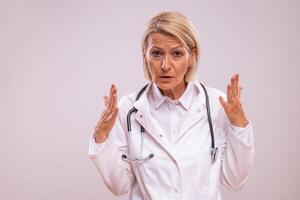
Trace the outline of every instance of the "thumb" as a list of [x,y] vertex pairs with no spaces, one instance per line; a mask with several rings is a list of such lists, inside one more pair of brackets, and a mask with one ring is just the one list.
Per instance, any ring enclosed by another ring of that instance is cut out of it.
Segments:
[[222,96],[219,96],[219,99],[220,103],[224,109],[225,111],[228,107],[228,104],[227,103],[223,98]]

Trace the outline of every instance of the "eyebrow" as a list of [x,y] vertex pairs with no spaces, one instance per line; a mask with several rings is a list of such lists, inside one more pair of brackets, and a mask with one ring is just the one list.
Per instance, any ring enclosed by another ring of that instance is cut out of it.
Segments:
[[[171,47],[171,49],[175,49],[179,47],[183,48],[183,46],[181,45],[176,45],[178,46]],[[154,45],[153,47],[152,45],[152,48],[156,48],[161,50],[163,49],[159,47]]]

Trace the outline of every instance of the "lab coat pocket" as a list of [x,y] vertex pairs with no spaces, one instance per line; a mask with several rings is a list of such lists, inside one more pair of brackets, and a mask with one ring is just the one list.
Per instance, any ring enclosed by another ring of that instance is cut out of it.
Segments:
[[[158,194],[160,194],[160,190],[161,188],[156,186],[162,185],[161,184],[161,178],[159,174],[158,163],[157,165],[157,160],[156,156],[152,157],[152,158],[139,163],[138,165],[139,171],[140,174],[145,188],[148,192],[149,193],[152,189],[150,188],[156,187],[157,193]],[[151,194],[152,197],[156,195],[157,194]]]
[[201,192],[206,193],[210,191],[212,174],[212,165],[210,153],[210,149],[202,149],[198,151],[198,155],[197,172],[196,188]]

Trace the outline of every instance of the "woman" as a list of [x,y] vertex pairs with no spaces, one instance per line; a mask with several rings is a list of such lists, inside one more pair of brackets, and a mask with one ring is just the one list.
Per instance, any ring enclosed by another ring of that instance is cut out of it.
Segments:
[[[117,106],[117,89],[115,85],[111,86],[109,95],[104,98],[106,107],[97,123],[89,148],[89,155],[101,175],[106,186],[116,195],[120,195],[130,192],[130,199],[136,200],[145,199],[184,199],[188,200],[197,199],[221,199],[220,188],[220,183],[232,190],[237,191],[243,186],[252,167],[254,156],[253,135],[251,125],[246,116],[240,101],[239,75],[237,74],[232,77],[227,87],[227,99],[223,93],[216,89],[201,85],[195,78],[200,50],[196,30],[187,18],[177,12],[163,12],[151,19],[142,40],[142,49],[145,75],[149,83],[139,94],[133,93],[122,98]],[[211,116],[212,126],[208,123]]]

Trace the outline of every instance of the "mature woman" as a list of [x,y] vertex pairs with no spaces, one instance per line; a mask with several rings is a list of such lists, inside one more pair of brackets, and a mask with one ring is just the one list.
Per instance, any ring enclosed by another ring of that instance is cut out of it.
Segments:
[[227,97],[219,90],[203,85],[196,80],[197,65],[200,51],[197,33],[194,27],[189,20],[178,12],[163,12],[151,19],[142,39],[142,49],[145,75],[149,83],[141,90],[123,97],[117,104],[117,87],[112,84],[109,95],[105,97],[105,108],[96,126],[89,148],[89,154],[107,187],[116,195],[120,195],[130,192],[130,199],[135,200],[147,199],[162,200],[185,199],[185,200],[200,199],[221,200],[220,183],[234,191],[239,190],[244,184],[253,164],[254,156],[253,135],[251,125],[246,116],[240,100],[239,74],[234,74],[227,87]]

